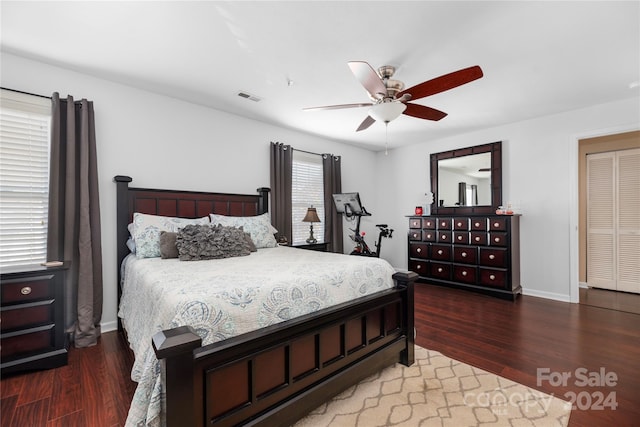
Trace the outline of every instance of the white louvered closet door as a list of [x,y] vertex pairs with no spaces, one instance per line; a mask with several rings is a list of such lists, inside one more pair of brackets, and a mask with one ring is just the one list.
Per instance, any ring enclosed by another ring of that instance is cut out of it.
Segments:
[[587,155],[587,282],[589,286],[608,289],[640,293],[640,149],[635,149]]

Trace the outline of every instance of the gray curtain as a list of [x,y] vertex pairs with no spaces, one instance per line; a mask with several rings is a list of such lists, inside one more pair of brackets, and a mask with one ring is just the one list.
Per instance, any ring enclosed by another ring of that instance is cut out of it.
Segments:
[[332,195],[342,192],[341,183],[341,157],[330,154],[323,154],[323,170],[324,192],[325,220],[325,242],[329,242],[327,247],[329,252],[342,253],[344,249],[343,242],[343,226],[342,215],[336,212]]
[[466,206],[467,204],[466,189],[466,183],[464,182],[459,182],[458,187],[459,196],[458,197],[458,205],[461,206]]
[[273,225],[278,231],[278,237],[285,236],[288,242],[292,242],[292,148],[288,145],[276,142],[271,142],[270,166],[271,204],[271,220]]
[[76,348],[95,345],[100,335],[100,324],[103,300],[101,238],[95,129],[93,103],[86,100],[76,101],[70,96],[61,100],[58,93],[52,95],[52,123],[48,236],[47,259],[70,262],[65,281],[65,325]]

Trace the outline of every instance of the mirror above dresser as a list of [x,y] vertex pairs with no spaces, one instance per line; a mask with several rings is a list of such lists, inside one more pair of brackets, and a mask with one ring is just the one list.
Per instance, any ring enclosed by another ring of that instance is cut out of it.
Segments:
[[431,207],[431,213],[435,215],[442,214],[460,215],[471,214],[486,214],[495,213],[496,209],[502,204],[502,162],[501,141],[492,143],[431,154],[430,158],[431,172],[431,190],[434,194],[434,201]]

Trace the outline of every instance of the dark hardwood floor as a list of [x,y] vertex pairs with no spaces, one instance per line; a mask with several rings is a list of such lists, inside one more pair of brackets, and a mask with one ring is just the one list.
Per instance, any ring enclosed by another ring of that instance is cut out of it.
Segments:
[[[519,297],[515,303],[468,292],[419,284],[415,296],[417,344],[531,387],[562,398],[568,391],[582,397],[582,407],[599,391],[605,396],[615,392],[616,410],[572,410],[569,426],[640,426],[640,315],[579,304],[572,304],[525,296]],[[128,378],[132,361],[127,345],[116,332],[104,333],[97,346],[85,349],[70,349],[68,366],[52,370],[9,377],[0,381],[1,413],[1,426],[65,426],[122,426],[136,385]],[[575,371],[582,368],[588,373],[611,372],[617,375],[616,386],[582,386],[576,384]],[[537,386],[537,373],[539,368],[555,373],[569,372],[572,376],[565,386],[552,386],[548,380]]]

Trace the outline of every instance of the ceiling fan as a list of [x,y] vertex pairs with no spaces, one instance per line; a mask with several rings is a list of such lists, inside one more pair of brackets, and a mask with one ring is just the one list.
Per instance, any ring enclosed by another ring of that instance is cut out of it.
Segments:
[[377,73],[366,61],[352,61],[348,63],[352,72],[367,91],[372,102],[334,105],[304,108],[305,111],[338,109],[365,107],[371,107],[368,115],[355,131],[361,131],[366,129],[378,120],[387,124],[402,114],[422,119],[437,121],[445,117],[447,113],[422,105],[408,102],[446,91],[470,82],[484,76],[480,66],[474,66],[456,71],[421,83],[406,89],[403,82],[391,78],[395,72],[395,66],[386,65],[379,67]]

